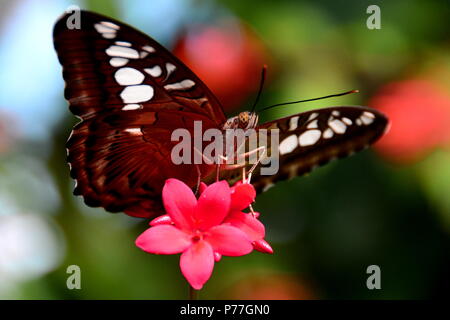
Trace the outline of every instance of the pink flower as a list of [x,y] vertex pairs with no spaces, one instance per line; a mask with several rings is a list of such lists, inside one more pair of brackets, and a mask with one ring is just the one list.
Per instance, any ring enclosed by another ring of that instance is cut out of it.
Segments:
[[[157,218],[150,222],[151,227],[139,236],[135,242],[138,247],[147,252],[157,254],[174,254],[181,253],[180,266],[182,273],[193,288],[199,290],[211,276],[215,261],[219,261],[222,255],[229,256],[240,256],[250,253],[254,248],[259,248],[257,243],[264,241],[264,226],[252,216],[239,211],[250,205],[256,194],[252,193],[253,188],[238,186],[230,188],[226,181],[217,182],[208,186],[202,184],[201,193],[198,201],[190,188],[181,181],[174,179],[168,179],[163,189],[163,201],[167,214]],[[244,218],[241,214],[248,215]]]
[[[256,212],[252,214],[241,212],[246,208],[255,200],[256,192],[252,184],[244,183],[238,181],[231,189],[231,200],[230,211],[224,221],[244,231],[252,242],[254,249],[264,253],[268,253],[272,254],[273,250],[269,244],[264,240],[265,232],[265,227],[258,219],[260,213]],[[200,186],[200,193],[202,193],[208,186],[202,182]],[[159,218],[152,220],[159,224]],[[168,219],[163,216],[160,217],[163,219]],[[217,261],[220,260],[220,255]]]
[[256,196],[256,192],[254,188],[251,184],[238,182],[232,188],[230,212],[224,221],[244,231],[252,242],[255,249],[261,252],[273,254],[273,251],[269,244],[264,240],[265,234],[265,227],[257,218],[259,217],[259,213],[255,212],[254,214],[241,212],[253,202]]

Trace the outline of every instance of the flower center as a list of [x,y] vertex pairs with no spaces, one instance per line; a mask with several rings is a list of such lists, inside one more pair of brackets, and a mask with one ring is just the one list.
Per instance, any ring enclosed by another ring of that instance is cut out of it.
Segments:
[[195,243],[196,242],[200,241],[202,238],[202,233],[198,231],[196,231],[196,234],[192,236],[191,241]]

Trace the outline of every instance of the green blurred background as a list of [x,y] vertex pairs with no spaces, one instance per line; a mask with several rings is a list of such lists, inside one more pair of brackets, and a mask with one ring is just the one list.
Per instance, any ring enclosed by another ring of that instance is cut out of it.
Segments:
[[[274,256],[256,252],[244,257],[222,259],[215,267],[213,275],[200,294],[201,299],[423,299],[448,297],[449,281],[450,183],[450,109],[449,1],[242,1],[238,0],[66,1],[0,0],[0,299],[186,299],[188,294],[187,285],[179,270],[178,256],[159,256],[146,254],[134,245],[135,238],[148,227],[148,221],[87,207],[72,194],[73,185],[65,159],[65,142],[76,119],[70,114],[63,96],[64,85],[51,38],[53,22],[72,4],[120,19],[142,30],[171,49],[200,75],[219,97],[230,115],[249,108],[255,96],[262,64],[269,64],[268,79],[259,106],[359,89],[362,93],[313,103],[274,108],[260,116],[265,121],[309,109],[333,105],[366,105],[380,109],[392,119],[392,129],[375,148],[325,166],[304,177],[281,183],[258,197],[255,207],[266,227],[266,239],[275,250]],[[368,290],[366,269],[370,264],[381,267],[381,290]],[[66,286],[68,265],[78,265],[81,269],[81,290],[69,290]],[[381,8],[381,30],[367,29],[367,7],[374,4]]]

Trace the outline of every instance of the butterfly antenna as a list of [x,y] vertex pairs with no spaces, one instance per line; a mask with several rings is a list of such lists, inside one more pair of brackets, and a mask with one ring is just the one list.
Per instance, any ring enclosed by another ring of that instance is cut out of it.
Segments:
[[259,88],[258,93],[257,95],[251,111],[252,112],[254,112],[256,108],[258,102],[260,98],[263,88],[266,76],[267,67],[268,66],[264,64],[261,72],[261,76]]
[[299,103],[312,101],[324,99],[328,98],[341,96],[354,93],[358,93],[360,91],[358,90],[353,90],[342,93],[341,93],[330,95],[325,96],[317,98],[310,99],[304,100],[295,101],[283,103],[275,104],[262,109],[261,111],[267,110],[278,106],[286,105]]

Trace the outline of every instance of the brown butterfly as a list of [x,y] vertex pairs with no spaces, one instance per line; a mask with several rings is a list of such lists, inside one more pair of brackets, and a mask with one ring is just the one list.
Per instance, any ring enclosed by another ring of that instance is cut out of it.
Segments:
[[[253,112],[244,112],[227,120],[222,107],[214,95],[194,73],[166,49],[147,35],[119,21],[91,12],[80,11],[81,29],[69,29],[66,23],[71,14],[66,14],[59,19],[54,28],[54,45],[63,69],[63,76],[66,82],[65,97],[69,101],[71,111],[82,120],[74,127],[67,143],[67,150],[71,176],[76,180],[75,195],[82,195],[87,205],[140,217],[152,217],[161,214],[161,191],[166,179],[177,178],[194,188],[199,178],[207,183],[216,179],[215,165],[203,163],[196,168],[193,164],[174,164],[171,160],[171,151],[176,142],[171,141],[171,134],[177,127],[193,131],[194,121],[201,121],[203,130],[214,128],[221,130],[237,128],[262,130],[279,129],[279,145],[276,152],[279,157],[279,170],[277,174],[268,176],[262,175],[259,168],[253,172],[252,182],[259,192],[276,181],[303,174],[337,157],[343,157],[362,149],[376,141],[385,131],[388,121],[384,115],[370,108],[349,106],[333,107],[305,112],[259,125],[257,115]],[[220,178],[234,183],[241,175],[241,168],[220,170]]]

